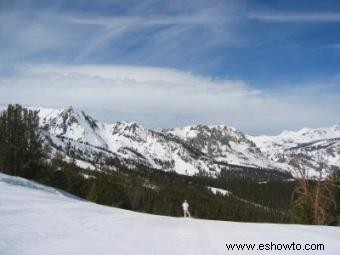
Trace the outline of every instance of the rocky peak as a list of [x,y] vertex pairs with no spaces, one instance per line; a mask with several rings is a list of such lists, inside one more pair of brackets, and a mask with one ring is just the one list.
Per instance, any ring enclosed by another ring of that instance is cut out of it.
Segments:
[[143,127],[137,123],[135,122],[118,122],[114,124],[113,123],[112,135],[115,135],[124,136],[131,139],[138,141],[145,141],[148,134],[148,130]]
[[206,126],[208,125],[195,125],[193,126],[186,126],[186,127],[169,130],[168,133],[177,136],[185,141],[194,148],[203,152],[219,161],[237,163],[239,158],[244,163],[252,161],[252,158],[261,157],[261,152],[252,141],[248,140],[243,133],[239,132],[235,128],[224,125]]

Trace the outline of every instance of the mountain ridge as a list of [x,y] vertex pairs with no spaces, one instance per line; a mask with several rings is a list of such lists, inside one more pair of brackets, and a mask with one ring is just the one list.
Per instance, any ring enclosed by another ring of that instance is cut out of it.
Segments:
[[58,109],[39,107],[29,107],[33,110],[37,110],[40,118],[40,125],[56,151],[61,148],[65,153],[71,149],[79,158],[84,153],[83,161],[92,162],[99,157],[113,157],[121,160],[131,167],[136,163],[150,167],[190,175],[198,174],[217,175],[233,166],[263,169],[273,169],[283,172],[293,172],[293,168],[289,163],[292,152],[297,153],[307,152],[314,157],[309,168],[311,175],[315,175],[316,160],[317,154],[321,151],[328,154],[331,166],[340,166],[340,129],[338,124],[330,128],[323,128],[315,129],[305,128],[298,131],[284,131],[276,136],[253,136],[245,134],[235,128],[224,125],[196,125],[167,129],[149,129],[135,122],[128,122],[122,121],[110,124],[97,121],[83,111],[76,109],[72,106],[62,109]]

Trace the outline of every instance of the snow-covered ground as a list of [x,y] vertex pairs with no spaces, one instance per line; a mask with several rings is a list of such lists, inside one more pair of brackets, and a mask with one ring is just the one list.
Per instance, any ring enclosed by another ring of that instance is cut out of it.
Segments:
[[[304,254],[333,255],[340,254],[340,228],[336,227],[289,225],[242,223],[168,217],[144,214],[99,205],[80,200],[65,193],[16,177],[0,174],[0,255],[25,255],[30,254],[57,255],[77,254],[81,255],[122,254],[126,255],[143,254],[151,255],[156,254],[205,254]],[[326,250],[322,251],[228,251],[225,245],[235,243],[266,244],[271,243],[279,244],[323,244]]]
[[208,187],[209,191],[210,190],[215,194],[221,194],[225,196],[226,195],[230,196],[229,195],[233,192],[231,192],[227,190],[213,187]]

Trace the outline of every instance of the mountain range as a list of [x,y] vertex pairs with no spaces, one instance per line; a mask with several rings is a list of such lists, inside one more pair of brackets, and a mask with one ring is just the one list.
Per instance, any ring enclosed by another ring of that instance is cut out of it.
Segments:
[[106,169],[116,170],[117,162],[126,167],[133,169],[140,165],[148,167],[190,175],[200,174],[212,176],[216,176],[229,171],[242,173],[247,172],[265,173],[271,172],[286,178],[295,174],[294,169],[291,163],[296,154],[301,154],[308,159],[303,167],[307,169],[310,176],[316,176],[319,161],[321,156],[329,167],[340,167],[340,124],[329,128],[304,128],[298,131],[285,131],[275,136],[254,136],[245,134],[235,128],[225,125],[194,125],[170,129],[156,130],[146,128],[136,122],[118,122],[111,124],[104,123],[97,121],[82,111],[71,107],[63,109],[51,109],[39,107],[30,109],[37,110],[40,118],[40,126],[46,142],[53,146],[51,153],[58,151],[64,154],[66,158],[75,158],[78,165],[85,168],[101,170]]

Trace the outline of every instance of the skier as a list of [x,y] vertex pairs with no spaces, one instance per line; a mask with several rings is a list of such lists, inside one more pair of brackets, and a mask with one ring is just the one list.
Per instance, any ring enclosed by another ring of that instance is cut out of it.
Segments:
[[187,200],[185,200],[182,205],[183,213],[185,218],[188,217],[190,218],[191,216],[190,217],[189,207],[189,203],[188,205]]

